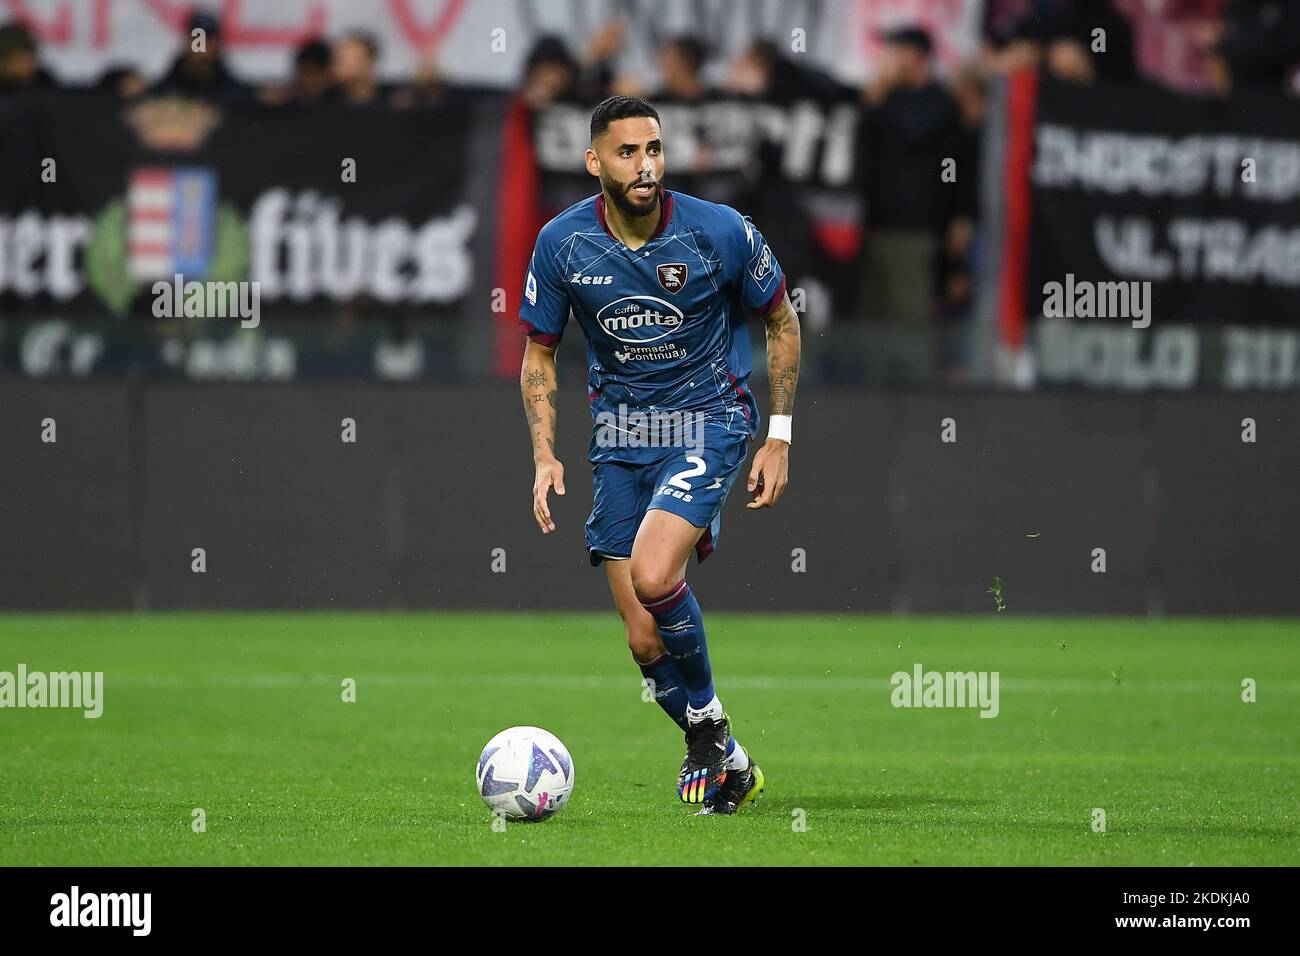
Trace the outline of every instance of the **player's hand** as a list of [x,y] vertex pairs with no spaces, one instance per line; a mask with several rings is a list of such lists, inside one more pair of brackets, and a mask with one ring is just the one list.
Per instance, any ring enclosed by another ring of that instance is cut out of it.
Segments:
[[748,479],[747,490],[755,497],[745,506],[749,509],[758,509],[775,505],[788,483],[788,462],[789,444],[779,439],[773,438],[767,440],[755,456]]
[[551,517],[547,497],[552,486],[557,494],[563,496],[565,492],[563,477],[563,465],[553,457],[537,460],[533,494],[533,515],[544,535],[556,530],[556,526]]

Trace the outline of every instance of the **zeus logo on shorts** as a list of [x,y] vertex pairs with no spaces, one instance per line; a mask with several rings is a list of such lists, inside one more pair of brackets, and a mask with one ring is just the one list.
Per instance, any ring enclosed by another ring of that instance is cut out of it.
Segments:
[[683,313],[675,305],[651,296],[628,296],[609,303],[597,313],[596,320],[607,334],[621,342],[642,345],[664,338],[680,328],[684,320]]
[[656,495],[673,497],[690,503],[693,499],[693,494],[673,488],[669,485],[663,485],[657,490]]

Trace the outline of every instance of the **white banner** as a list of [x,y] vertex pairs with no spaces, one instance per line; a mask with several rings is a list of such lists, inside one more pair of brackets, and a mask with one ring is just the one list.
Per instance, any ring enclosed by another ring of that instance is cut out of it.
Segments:
[[[575,56],[581,54],[595,32],[619,14],[625,19],[624,41],[614,71],[646,76],[648,88],[655,87],[655,50],[662,39],[686,33],[704,39],[709,55],[709,80],[721,82],[727,62],[757,38],[772,38],[794,58],[855,84],[867,75],[878,50],[877,30],[907,22],[923,22],[933,33],[941,63],[949,67],[976,47],[980,0],[575,0],[199,0],[197,5],[220,16],[231,69],[244,81],[262,83],[288,80],[294,48],[311,37],[332,38],[357,29],[371,33],[380,43],[380,76],[388,81],[410,77],[428,50],[434,49],[442,72],[451,82],[503,88],[519,82],[527,52],[543,34],[564,36]],[[193,0],[0,0],[0,14],[28,22],[40,38],[42,62],[64,81],[91,82],[110,66],[133,65],[152,80],[164,73],[180,49]]]

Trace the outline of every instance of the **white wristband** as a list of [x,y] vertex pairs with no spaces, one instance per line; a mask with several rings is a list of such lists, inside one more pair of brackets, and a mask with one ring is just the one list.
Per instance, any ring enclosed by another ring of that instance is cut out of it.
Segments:
[[769,422],[768,439],[776,439],[791,443],[792,425],[792,415],[770,415]]

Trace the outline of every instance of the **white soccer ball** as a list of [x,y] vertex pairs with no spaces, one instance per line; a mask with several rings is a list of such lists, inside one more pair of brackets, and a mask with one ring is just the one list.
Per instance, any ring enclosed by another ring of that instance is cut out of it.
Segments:
[[557,737],[543,729],[531,726],[516,726],[500,732],[487,743],[478,760],[476,778],[478,792],[493,813],[512,820],[536,821],[545,819],[564,807],[573,788],[574,778],[573,761],[566,747]]

